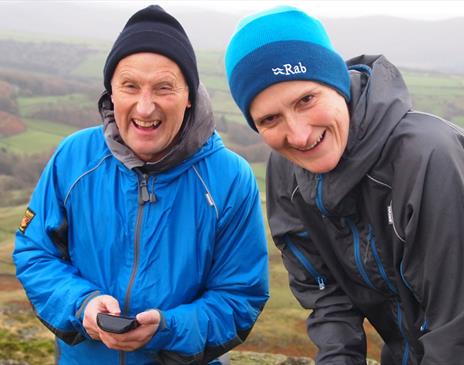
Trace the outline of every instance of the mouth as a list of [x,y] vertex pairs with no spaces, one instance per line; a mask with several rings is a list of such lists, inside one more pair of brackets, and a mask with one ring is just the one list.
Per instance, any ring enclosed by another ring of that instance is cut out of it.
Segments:
[[132,123],[136,128],[146,130],[154,130],[158,128],[162,123],[162,121],[160,120],[154,120],[146,121],[137,119],[133,118],[135,119],[132,119]]
[[324,139],[325,138],[326,130],[324,130],[324,131],[312,144],[307,147],[300,149],[299,150],[303,152],[306,152],[311,150],[317,147]]

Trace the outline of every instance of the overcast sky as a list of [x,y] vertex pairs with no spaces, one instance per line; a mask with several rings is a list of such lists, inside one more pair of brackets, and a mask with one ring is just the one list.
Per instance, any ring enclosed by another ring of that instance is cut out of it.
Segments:
[[180,1],[176,0],[148,1],[118,1],[102,0],[101,3],[106,4],[110,3],[115,6],[128,7],[133,9],[137,9],[152,3],[156,3],[166,8],[166,10],[174,10],[179,7],[185,9],[189,7],[194,8],[208,8],[226,12],[243,13],[250,13],[275,6],[285,4],[296,6],[303,10],[307,11],[310,15],[321,18],[328,18],[349,17],[373,15],[387,15],[408,18],[430,20],[436,20],[457,17],[464,17],[464,1],[457,0],[449,1],[389,0],[391,1],[375,0],[352,1],[348,0],[340,1],[320,0],[280,1],[256,0],[251,1],[245,0],[222,0],[196,1],[188,0]]

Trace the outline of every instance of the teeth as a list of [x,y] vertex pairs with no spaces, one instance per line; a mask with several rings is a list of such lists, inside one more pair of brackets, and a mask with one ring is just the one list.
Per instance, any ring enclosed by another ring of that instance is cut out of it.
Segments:
[[144,121],[136,119],[133,119],[133,122],[138,126],[144,128],[154,128],[158,127],[161,123],[161,121],[159,120],[148,121]]
[[308,146],[307,150],[309,150],[313,148],[318,144],[319,144],[322,139],[324,135],[324,134],[325,133],[321,134],[315,142],[309,146]]

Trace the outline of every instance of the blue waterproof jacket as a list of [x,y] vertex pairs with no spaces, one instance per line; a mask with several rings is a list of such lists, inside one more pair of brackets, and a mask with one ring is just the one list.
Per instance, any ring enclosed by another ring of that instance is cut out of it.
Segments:
[[[47,165],[33,194],[27,213],[27,221],[17,233],[14,260],[17,267],[17,276],[22,283],[38,317],[57,336],[58,364],[206,364],[243,341],[250,331],[268,297],[267,251],[258,189],[249,165],[242,158],[225,148],[218,134],[214,132],[194,154],[175,166],[157,174],[144,174],[137,169],[131,169],[116,158],[108,146],[102,126],[80,131],[64,140]],[[146,347],[133,352],[120,352],[109,349],[101,342],[90,339],[82,325],[83,313],[88,300],[99,294],[109,294],[119,301],[123,314],[133,315],[151,308],[160,309],[163,323]]]

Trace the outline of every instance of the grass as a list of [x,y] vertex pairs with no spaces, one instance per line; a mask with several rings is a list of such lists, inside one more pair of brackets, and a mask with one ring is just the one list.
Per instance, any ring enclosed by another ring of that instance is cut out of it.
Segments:
[[[14,235],[25,210],[25,206],[18,206],[14,207],[8,207],[0,208],[0,274],[4,273],[9,274],[14,274],[15,270],[11,260],[11,256],[13,249]],[[0,302],[2,298],[5,299],[3,295],[1,295]]]
[[102,51],[91,55],[75,69],[71,73],[72,76],[80,77],[82,78],[99,79],[103,80],[103,66],[105,62],[107,56],[107,52]]
[[265,192],[265,180],[266,168],[265,163],[252,163],[251,166],[252,168],[258,184],[260,192]]
[[90,100],[88,96],[83,94],[76,93],[74,94],[70,94],[58,96],[46,96],[24,97],[20,97],[17,99],[20,112],[21,116],[24,118],[30,117],[32,112],[33,113],[38,109],[48,105],[53,105],[57,104],[62,105],[76,105],[90,107],[96,107],[96,100]]
[[0,145],[14,152],[19,153],[27,153],[31,154],[38,153],[42,152],[46,150],[51,150],[55,146],[61,141],[62,137],[52,134],[39,131],[29,130],[24,133],[10,137],[0,139]]
[[13,360],[21,363],[25,362],[30,365],[50,365],[54,363],[54,345],[53,336],[47,331],[43,331],[43,327],[35,317],[30,309],[23,304],[15,303],[6,306],[0,316],[0,359],[9,360]]
[[42,120],[30,119],[23,119],[28,129],[24,132],[10,137],[0,138],[0,147],[4,147],[13,152],[23,154],[32,154],[50,151],[58,145],[64,137],[72,133],[78,129],[64,124]]
[[18,226],[21,219],[26,208],[25,206],[21,205],[22,206],[10,207],[0,207],[0,231],[5,232],[9,234],[14,234]]

